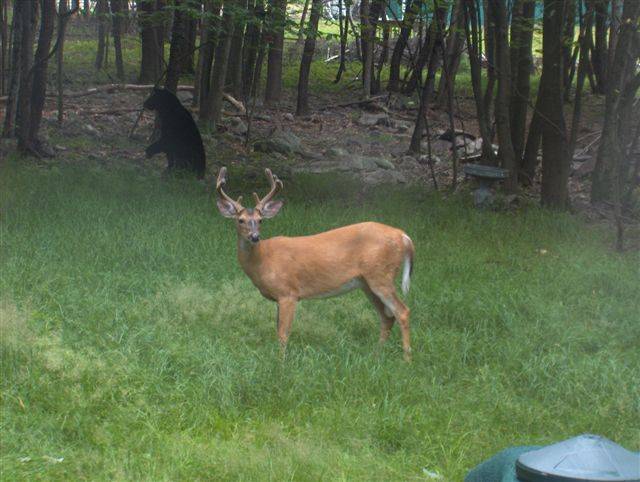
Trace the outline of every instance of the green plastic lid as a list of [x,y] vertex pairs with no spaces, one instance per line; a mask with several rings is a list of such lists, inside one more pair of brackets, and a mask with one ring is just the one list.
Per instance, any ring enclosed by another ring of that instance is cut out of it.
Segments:
[[520,455],[516,463],[516,474],[519,480],[526,482],[640,482],[640,453],[634,453],[603,437],[589,434],[585,434]]

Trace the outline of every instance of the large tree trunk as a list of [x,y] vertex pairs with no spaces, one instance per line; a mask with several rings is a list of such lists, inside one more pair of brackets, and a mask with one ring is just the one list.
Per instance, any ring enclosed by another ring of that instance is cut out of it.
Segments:
[[149,0],[138,3],[138,22],[140,27],[141,43],[141,63],[139,81],[141,84],[157,82],[162,74],[164,58],[163,37],[163,30],[162,23],[157,16],[161,6],[157,0]]
[[222,111],[223,92],[233,35],[235,19],[233,9],[234,5],[231,0],[228,0],[223,9],[222,27],[219,35],[215,53],[215,58],[211,77],[210,100],[210,115],[208,119],[211,123],[214,129],[220,120]]
[[605,105],[605,114],[600,145],[598,151],[596,166],[593,175],[591,197],[592,201],[612,200],[615,193],[620,191],[629,174],[624,165],[624,161],[630,140],[627,133],[632,125],[631,117],[633,106],[633,100],[640,81],[640,75],[636,71],[636,64],[640,58],[640,35],[637,30],[638,19],[640,15],[640,2],[626,0],[624,4],[620,31],[618,37],[607,85]]
[[307,115],[309,111],[308,92],[309,76],[315,48],[319,20],[322,9],[322,0],[313,0],[307,33],[307,37],[305,41],[300,67],[298,85],[298,91],[296,115]]
[[[186,20],[184,11],[179,8],[174,11],[169,58],[165,87],[172,92],[176,92],[180,76],[182,74],[183,60],[187,46],[187,40],[185,36]],[[184,6],[185,0],[175,0],[175,6],[180,7]]]
[[122,81],[124,80],[124,71],[121,40],[123,28],[123,20],[124,14],[122,6],[123,4],[123,0],[110,0],[112,16],[112,34],[114,43],[115,55],[115,61],[117,74],[117,78]]
[[564,115],[562,48],[563,29],[565,18],[565,4],[563,0],[544,0],[543,34],[543,68],[540,92],[541,99],[540,112],[542,119],[542,177],[541,200],[543,206],[563,210],[569,207],[568,189],[567,185],[570,165],[567,153],[567,140]]
[[496,53],[495,58],[498,75],[498,90],[495,103],[495,113],[499,147],[498,158],[502,167],[510,171],[505,184],[507,191],[515,191],[517,187],[517,169],[511,135],[511,129],[509,111],[509,101],[511,94],[511,71],[508,38],[508,21],[506,0],[493,0],[492,10],[495,26],[495,37]]
[[269,35],[270,39],[269,44],[265,93],[265,101],[268,105],[275,106],[280,102],[282,93],[282,77],[283,61],[284,33],[286,17],[286,0],[270,0],[271,7],[269,14]]
[[510,102],[510,115],[511,135],[515,158],[520,162],[524,150],[528,105],[530,98],[530,77],[533,61],[532,56],[533,24],[535,5],[535,0],[519,0],[514,6],[512,25],[511,56],[512,88]]
[[1,44],[0,51],[0,95],[5,95],[6,91],[7,70],[8,36],[8,0],[3,0],[0,9],[0,40]]

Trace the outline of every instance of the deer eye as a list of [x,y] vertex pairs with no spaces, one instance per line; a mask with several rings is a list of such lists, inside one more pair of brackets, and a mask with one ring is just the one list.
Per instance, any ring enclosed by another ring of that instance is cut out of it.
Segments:
[[260,225],[262,223],[262,219],[259,219],[258,222]]
[[242,219],[238,219],[238,221],[240,224],[244,224],[245,221]]

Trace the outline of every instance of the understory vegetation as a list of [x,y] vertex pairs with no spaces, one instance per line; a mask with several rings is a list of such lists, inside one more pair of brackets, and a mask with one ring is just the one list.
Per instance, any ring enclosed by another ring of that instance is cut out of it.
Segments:
[[[633,450],[639,450],[640,413],[638,407],[640,280],[638,253],[612,253],[609,233],[568,216],[525,205],[517,214],[474,210],[469,196],[459,193],[448,198],[416,188],[381,188],[362,193],[349,181],[333,176],[300,175],[286,181],[284,213],[264,225],[265,236],[308,234],[354,222],[373,219],[403,228],[414,239],[417,255],[408,304],[412,310],[414,363],[403,363],[397,326],[385,348],[377,350],[378,317],[360,292],[330,300],[301,303],[285,360],[280,360],[275,329],[275,305],[263,299],[237,265],[233,225],[215,212],[213,194],[195,181],[159,179],[134,169],[64,165],[38,167],[13,157],[0,170],[1,213],[0,228],[1,475],[3,480],[423,480],[435,472],[447,480],[461,480],[471,467],[507,446],[551,443],[586,431],[601,434]],[[263,188],[261,179],[243,183],[243,171],[233,168],[229,190],[235,195]]]

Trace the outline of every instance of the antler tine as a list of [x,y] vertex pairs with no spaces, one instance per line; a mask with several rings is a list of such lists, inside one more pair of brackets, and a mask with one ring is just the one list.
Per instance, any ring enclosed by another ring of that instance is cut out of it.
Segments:
[[270,190],[268,194],[261,199],[259,197],[255,191],[253,194],[256,201],[256,209],[260,210],[264,205],[272,199],[279,190],[283,188],[283,184],[281,180],[271,172],[271,170],[267,168],[265,172],[270,184]]
[[242,197],[241,195],[236,202],[223,191],[222,187],[226,182],[226,174],[227,170],[226,167],[222,167],[219,172],[216,183],[216,190],[218,195],[230,203],[235,207],[238,212],[244,209],[241,203]]

